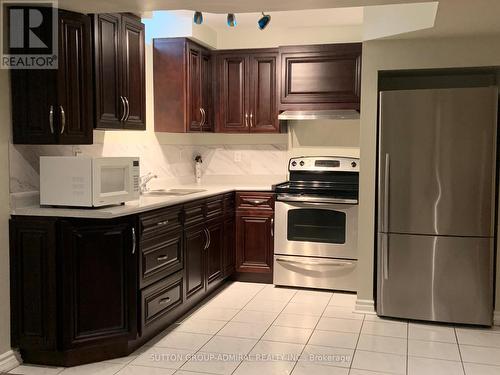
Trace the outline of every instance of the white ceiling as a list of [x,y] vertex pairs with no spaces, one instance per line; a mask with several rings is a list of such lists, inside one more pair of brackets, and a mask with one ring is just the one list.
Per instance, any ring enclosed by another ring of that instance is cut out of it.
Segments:
[[[242,13],[253,13],[313,9],[361,7],[365,6],[422,2],[428,2],[432,0],[293,0],[281,1],[259,0],[84,0],[58,0],[61,8],[85,12],[97,12],[128,11],[140,14],[144,12],[156,10],[181,10],[185,9],[216,13],[225,13],[232,12],[237,13],[237,18],[241,25],[245,25],[247,21],[255,23],[255,14],[246,15]],[[398,35],[390,38],[438,37],[489,34],[500,34],[500,0],[440,0],[435,23],[433,28]],[[277,13],[271,22],[288,22],[284,18],[280,21]],[[323,23],[327,17],[323,18],[320,14],[319,18]],[[218,16],[214,16],[214,22],[219,22]],[[300,22],[313,22],[308,19]],[[300,18],[300,12],[294,18]],[[357,17],[354,14],[348,17]]]

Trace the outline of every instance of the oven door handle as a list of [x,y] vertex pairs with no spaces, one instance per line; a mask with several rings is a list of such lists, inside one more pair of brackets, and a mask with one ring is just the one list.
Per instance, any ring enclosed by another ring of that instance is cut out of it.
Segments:
[[282,194],[278,194],[277,198],[279,201],[290,202],[318,203],[328,203],[351,204],[358,204],[358,200],[356,199],[329,198],[322,197],[318,197],[303,195]]
[[276,262],[288,263],[305,265],[324,266],[346,267],[349,267],[354,266],[354,263],[349,261],[333,261],[325,262],[317,261],[319,262],[313,261],[300,261],[281,258],[276,258]]

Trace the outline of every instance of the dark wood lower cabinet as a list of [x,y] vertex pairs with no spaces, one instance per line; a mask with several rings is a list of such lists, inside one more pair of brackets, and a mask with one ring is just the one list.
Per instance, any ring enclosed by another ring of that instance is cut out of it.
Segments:
[[236,201],[238,205],[236,211],[236,277],[240,280],[272,283],[274,240],[274,194],[270,193],[237,193]]
[[[268,193],[246,193],[235,199],[234,192],[175,206],[115,219],[83,219],[13,216],[10,222],[11,270],[12,346],[20,350],[24,362],[44,365],[71,366],[124,356],[129,354],[175,321],[212,292],[234,273],[236,260],[238,274],[259,275],[272,279],[272,247],[270,234],[273,212],[272,207],[273,195]],[[235,202],[240,202],[241,207],[259,203],[263,206],[240,210],[235,216]]]
[[133,239],[136,226],[132,217],[113,220],[90,220],[46,218],[14,217],[11,221],[11,265],[13,346],[18,347],[25,362],[66,366],[70,366],[128,354],[128,341],[137,337],[137,253]]

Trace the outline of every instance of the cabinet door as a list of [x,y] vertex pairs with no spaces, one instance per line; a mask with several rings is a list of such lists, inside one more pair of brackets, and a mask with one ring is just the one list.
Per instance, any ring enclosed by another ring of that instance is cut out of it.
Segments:
[[25,350],[56,350],[56,327],[56,224],[54,219],[46,218],[15,218],[10,221],[10,267],[11,289],[12,346],[21,348]]
[[279,128],[277,104],[277,63],[278,53],[262,54],[251,54],[250,61],[250,80],[251,84],[249,117],[250,132],[278,132]]
[[85,221],[76,220],[61,222],[62,239],[59,257],[61,261],[62,310],[63,340],[65,348],[70,348],[123,341],[136,338],[137,323],[138,247],[136,243],[135,226],[130,222],[122,220],[102,221]]
[[273,259],[273,213],[268,213],[242,210],[237,212],[236,225],[236,272],[266,273],[272,273]]
[[120,35],[121,16],[117,14],[98,14],[93,16],[94,24],[94,45],[95,87],[95,124],[96,128],[122,128],[121,118],[125,115],[125,104],[121,97],[121,40]]
[[235,218],[233,214],[224,220],[224,243],[223,264],[224,276],[229,276],[234,272],[235,264],[235,249],[236,251],[235,234],[236,229]]
[[215,287],[216,281],[221,281],[223,274],[223,253],[224,245],[223,234],[224,224],[223,220],[217,219],[207,224],[207,228],[209,235],[209,244],[206,251],[207,273],[207,288],[213,284]]
[[188,43],[187,46],[187,61],[188,67],[187,71],[188,109],[187,118],[188,126],[188,130],[197,132],[201,131],[201,124],[203,116],[202,111],[202,93],[201,91],[202,87],[201,80],[202,58],[200,49]]
[[245,55],[237,55],[220,55],[218,59],[219,81],[219,122],[218,126],[220,132],[249,132],[248,96],[249,89],[248,86],[248,57]]
[[214,131],[213,97],[213,76],[212,72],[213,68],[212,63],[212,56],[208,51],[202,50],[201,65],[201,76],[200,80],[201,84],[201,93],[202,97],[201,106],[203,108],[204,114],[202,130],[205,131]]
[[185,299],[187,300],[197,295],[202,294],[205,290],[205,250],[208,243],[208,236],[205,227],[202,225],[186,228],[184,232],[185,260]]
[[122,18],[122,47],[121,45],[123,66],[122,71],[122,94],[126,102],[126,116],[124,120],[124,128],[129,129],[146,130],[145,91],[145,43],[144,26],[139,19],[123,15]]
[[310,109],[354,109],[359,110],[361,73],[361,55],[362,47],[361,43],[323,45],[317,46],[281,47],[281,109],[301,110]]
[[53,144],[57,143],[57,105],[58,101],[57,96],[57,70],[19,69],[21,70],[10,70],[12,110],[12,122],[13,144]]
[[92,92],[91,33],[91,22],[89,16],[73,12],[59,11],[59,66],[58,70],[59,100],[54,116],[58,116],[59,122],[59,144],[92,144],[93,136],[92,113],[93,103]]

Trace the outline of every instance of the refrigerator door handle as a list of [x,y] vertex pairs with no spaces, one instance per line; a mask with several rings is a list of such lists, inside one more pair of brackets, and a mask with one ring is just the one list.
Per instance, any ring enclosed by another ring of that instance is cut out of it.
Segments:
[[382,270],[383,278],[384,280],[388,280],[389,276],[389,268],[388,261],[389,263],[388,245],[388,234],[383,232],[382,237],[382,244],[381,248],[382,252]]
[[384,188],[383,195],[384,193],[383,210],[383,220],[382,231],[386,233],[389,232],[389,194],[390,172],[390,156],[387,152],[385,155],[385,167],[384,184]]

